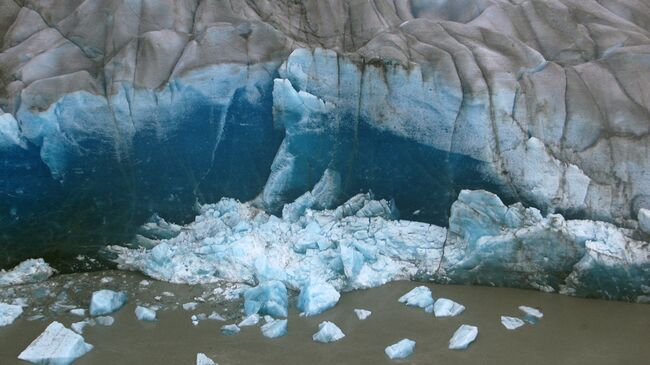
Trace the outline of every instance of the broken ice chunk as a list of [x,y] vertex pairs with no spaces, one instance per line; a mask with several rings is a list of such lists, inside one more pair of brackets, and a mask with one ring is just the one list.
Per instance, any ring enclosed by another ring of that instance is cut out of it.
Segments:
[[334,342],[342,339],[345,335],[338,326],[333,323],[328,321],[325,321],[319,324],[319,331],[312,336],[313,340],[319,342],[325,343]]
[[218,365],[211,359],[204,354],[202,353],[197,353],[196,358],[196,365]]
[[433,310],[436,317],[452,317],[457,315],[461,313],[465,310],[464,306],[449,299],[444,298],[440,298],[435,301],[433,306]]
[[262,333],[265,337],[272,338],[276,338],[284,336],[287,334],[287,319],[277,319],[264,324],[261,328]]
[[135,310],[135,314],[138,320],[145,321],[155,321],[156,319],[156,313],[157,312],[152,309],[140,306],[137,306]]
[[221,333],[224,335],[229,336],[234,335],[240,332],[240,328],[235,324],[228,324],[230,325],[225,325],[221,327]]
[[372,312],[367,310],[361,309],[354,309],[354,311],[357,316],[359,320],[364,320],[370,316]]
[[85,315],[85,309],[80,308],[77,308],[70,310],[69,313],[76,316],[84,317]]
[[302,314],[309,316],[317,315],[335,306],[340,298],[340,294],[331,284],[324,282],[320,283],[309,283],[301,289],[298,300],[298,307]]
[[71,329],[77,333],[79,334],[83,334],[84,328],[91,323],[85,320],[84,321],[76,322],[71,324]]
[[524,321],[518,318],[514,317],[505,316],[501,316],[501,322],[505,328],[506,327],[509,330],[513,330],[518,328],[524,325]]
[[23,312],[23,308],[18,305],[13,305],[4,303],[0,303],[0,327],[6,326],[12,324]]
[[426,308],[434,304],[432,294],[429,288],[424,286],[420,286],[413,289],[401,297],[399,298],[399,302],[404,303],[410,306],[414,306],[422,308]]
[[212,320],[221,321],[225,321],[225,318],[224,318],[219,314],[218,313],[213,311],[208,317],[208,319]]
[[90,316],[99,316],[112,313],[118,310],[127,303],[127,294],[124,292],[117,292],[107,289],[93,292],[90,307]]
[[31,362],[35,364],[60,365],[68,365],[91,350],[93,346],[86,343],[82,337],[74,332],[66,328],[60,323],[55,321],[50,324],[41,335],[32,342],[18,357],[19,359]]
[[184,303],[182,306],[183,309],[187,311],[195,310],[198,305],[198,303],[194,302],[187,302],[189,303]]
[[391,359],[403,359],[409,357],[413,353],[416,343],[415,341],[408,339],[403,339],[398,342],[385,348],[385,352],[387,356]]
[[540,319],[543,317],[543,313],[537,309],[531,307],[525,306],[519,306],[519,309],[525,313],[526,315],[531,316],[535,318]]
[[285,286],[281,281],[272,280],[261,284],[254,288],[248,289],[244,294],[245,301],[244,306],[246,315],[257,313],[261,315],[267,314],[276,317],[287,317],[288,299],[287,290]]
[[255,313],[243,319],[238,325],[239,327],[252,326],[256,325],[259,323],[260,317],[257,313]]
[[7,286],[39,282],[47,279],[54,274],[55,270],[50,267],[42,258],[37,259],[30,259],[22,262],[11,270],[8,271],[0,270],[0,287]]
[[453,349],[457,350],[466,349],[476,338],[478,334],[478,327],[474,326],[462,324],[456,331],[452,337],[449,342],[449,349]]
[[101,316],[95,318],[96,323],[103,326],[112,326],[114,322],[114,318],[110,316]]

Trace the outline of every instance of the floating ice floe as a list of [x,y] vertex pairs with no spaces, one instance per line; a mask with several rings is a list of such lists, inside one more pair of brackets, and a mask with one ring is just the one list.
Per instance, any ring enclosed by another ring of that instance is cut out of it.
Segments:
[[69,313],[76,316],[83,317],[86,315],[86,310],[82,308],[81,308],[70,309]]
[[288,296],[286,286],[281,281],[273,280],[261,284],[253,288],[247,289],[244,293],[244,308],[247,315],[258,313],[261,315],[270,315],[276,317],[287,317],[288,311]]
[[196,358],[196,365],[218,365],[211,359],[204,354],[202,353],[197,353]]
[[428,287],[424,286],[420,286],[413,289],[399,298],[399,302],[411,306],[419,307],[425,309],[432,306],[434,302],[431,291]]
[[465,310],[464,306],[449,299],[444,298],[440,298],[435,301],[433,307],[433,311],[436,317],[452,317],[461,314]]
[[256,313],[255,313],[248,316],[241,321],[238,325],[239,327],[254,326],[258,324],[260,320],[260,316]]
[[221,327],[221,333],[224,335],[229,336],[234,335],[240,332],[242,330],[235,324],[228,324],[230,325],[225,325]]
[[225,318],[224,318],[219,314],[218,313],[213,311],[207,318],[210,320],[221,321],[225,321]]
[[86,343],[80,335],[66,328],[60,322],[52,322],[39,337],[37,337],[17,358],[36,364],[57,365],[68,365],[91,350],[93,346]]
[[298,309],[306,316],[312,316],[320,314],[336,305],[340,297],[340,293],[330,284],[325,282],[310,282],[301,289],[298,299]]
[[190,302],[182,304],[182,308],[187,311],[191,311],[196,309],[198,305],[198,303],[194,302]]
[[403,359],[409,357],[414,351],[416,343],[415,341],[408,339],[403,339],[398,342],[385,348],[385,354],[391,359]]
[[19,285],[44,281],[54,274],[55,270],[50,267],[43,259],[39,258],[40,259],[30,259],[22,262],[12,269],[7,271],[3,270],[0,270],[0,287],[6,286]]
[[93,293],[91,298],[90,311],[90,316],[99,316],[113,313],[123,307],[127,301],[127,294],[121,291],[117,292],[105,289]]
[[313,340],[319,342],[325,343],[334,342],[342,339],[345,335],[338,326],[333,323],[328,321],[325,321],[319,324],[319,331],[312,336]]
[[264,336],[270,338],[276,338],[284,336],[287,334],[287,327],[288,321],[285,319],[275,319],[265,324],[261,327],[261,331]]
[[476,338],[478,334],[478,327],[474,326],[462,324],[456,331],[452,337],[449,342],[449,349],[459,350],[466,349]]
[[100,317],[95,317],[94,319],[97,324],[104,326],[111,326],[113,325],[115,320],[114,319],[112,316],[98,316]]
[[539,319],[543,318],[543,313],[540,311],[538,309],[526,306],[519,306],[519,309],[523,312],[528,316],[530,316]]
[[371,314],[372,312],[368,310],[362,309],[354,309],[354,311],[359,320],[364,320],[368,318]]
[[525,324],[524,321],[516,317],[502,316],[501,317],[501,322],[506,329],[511,330],[517,329]]
[[6,326],[11,324],[24,312],[22,306],[3,303],[0,303],[0,327]]
[[145,321],[155,321],[156,319],[156,311],[152,309],[140,306],[137,306],[135,310],[135,314],[138,320]]

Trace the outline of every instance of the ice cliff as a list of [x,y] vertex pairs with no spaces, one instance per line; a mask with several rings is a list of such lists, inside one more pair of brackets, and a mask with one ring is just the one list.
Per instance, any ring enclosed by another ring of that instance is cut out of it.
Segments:
[[[620,266],[617,277],[644,278],[630,270],[626,263],[647,252],[639,233],[621,234],[636,227],[639,209],[650,209],[650,5],[636,0],[376,0],[372,1],[68,0],[57,2],[26,0],[0,3],[0,110],[0,250],[4,266],[35,253],[59,256],[76,255],[82,248],[131,240],[138,226],[154,213],[176,222],[192,222],[196,206],[229,197],[253,203],[241,206],[232,199],[203,207],[199,219],[228,209],[241,218],[254,213],[270,223],[283,216],[277,225],[242,218],[256,230],[279,236],[277,229],[291,229],[309,214],[329,222],[344,239],[334,248],[322,248],[323,242],[304,240],[304,249],[283,248],[292,259],[303,260],[333,249],[345,258],[345,282],[340,271],[321,267],[337,286],[369,286],[389,279],[433,272],[452,280],[558,288],[564,278],[576,292],[606,280],[602,296],[625,297],[639,294],[601,274]],[[520,201],[541,211],[508,205],[466,208],[507,210],[479,220],[486,237],[476,237],[474,228],[454,226],[465,203],[462,189],[485,189],[499,194],[508,203]],[[367,233],[422,235],[422,240],[384,239],[371,254],[351,243],[363,241],[355,202],[340,207],[357,213],[338,216],[332,210],[358,193],[372,190],[382,201],[366,207]],[[142,268],[156,276],[177,281],[202,272],[168,272],[174,260]],[[193,248],[161,244],[152,250],[162,261],[166,247],[194,254]],[[295,286],[303,273],[294,267],[283,280]],[[191,246],[200,241],[182,233],[171,241],[187,240]],[[321,237],[323,232],[310,232],[305,225],[299,235]],[[427,231],[438,232],[449,223],[448,238]],[[517,265],[521,257],[530,257],[529,265]],[[257,275],[251,261],[246,277]],[[577,219],[592,219],[614,223],[588,223]],[[553,232],[553,243],[539,238]],[[394,220],[397,211],[410,222]],[[499,276],[503,268],[514,276]],[[490,262],[499,255],[509,259]]]

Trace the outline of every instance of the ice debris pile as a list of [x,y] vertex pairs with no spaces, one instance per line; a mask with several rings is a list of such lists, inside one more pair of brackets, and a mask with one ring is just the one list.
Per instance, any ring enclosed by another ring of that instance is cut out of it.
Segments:
[[38,282],[46,280],[54,274],[55,270],[48,265],[43,259],[39,258],[40,259],[30,259],[22,262],[11,270],[8,271],[0,270],[0,287],[15,285],[19,285]]
[[93,349],[92,345],[86,343],[82,337],[64,326],[60,323],[55,321],[50,324],[43,333],[30,344],[18,357],[19,359],[31,362],[37,364],[62,365],[67,365],[71,363],[88,352]]

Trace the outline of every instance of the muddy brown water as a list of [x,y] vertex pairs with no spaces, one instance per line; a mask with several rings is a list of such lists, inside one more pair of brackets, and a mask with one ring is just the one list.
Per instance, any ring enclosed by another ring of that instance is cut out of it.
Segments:
[[[119,274],[128,285],[131,297],[129,304],[113,315],[116,323],[110,327],[86,327],[83,338],[95,348],[77,361],[74,365],[194,364],[196,352],[203,352],[221,365],[240,364],[487,364],[650,364],[650,305],[583,299],[525,290],[482,287],[429,285],[435,297],[448,297],[466,306],[465,312],[455,318],[436,318],[420,309],[407,307],[397,301],[400,296],[421,283],[395,282],[374,289],[345,293],[336,307],[318,316],[306,318],[299,316],[294,307],[290,311],[287,336],[275,340],[263,337],[258,326],[242,328],[242,332],[233,336],[222,336],[218,330],[223,324],[236,322],[240,303],[220,304],[203,303],[195,311],[186,311],[176,305],[169,305],[158,312],[158,321],[151,323],[138,321],[134,314],[135,303],[152,303],[154,294],[169,291],[175,293],[176,304],[188,301],[198,292],[195,287],[156,282],[143,291],[135,284],[144,278],[137,273]],[[17,359],[18,354],[36,338],[52,320],[57,320],[68,326],[81,318],[64,313],[59,315],[49,315],[43,320],[27,321],[27,313],[10,326],[0,328],[0,365],[28,364]],[[506,330],[500,322],[500,315],[523,316],[518,308],[521,304],[540,308],[545,316],[535,325],[528,325],[513,331]],[[461,323],[479,326],[479,337],[466,351],[456,351],[447,349],[449,339]],[[323,320],[335,322],[347,336],[336,343],[324,344],[313,342],[312,337]],[[414,354],[408,359],[396,361],[387,359],[383,348],[403,338],[410,338],[417,342]],[[215,308],[222,314],[230,313],[231,320],[224,322],[206,320],[193,327],[189,317],[194,313],[209,313]],[[365,322],[356,318],[353,308],[364,308],[373,312]],[[80,297],[89,296],[89,290],[79,293]]]

